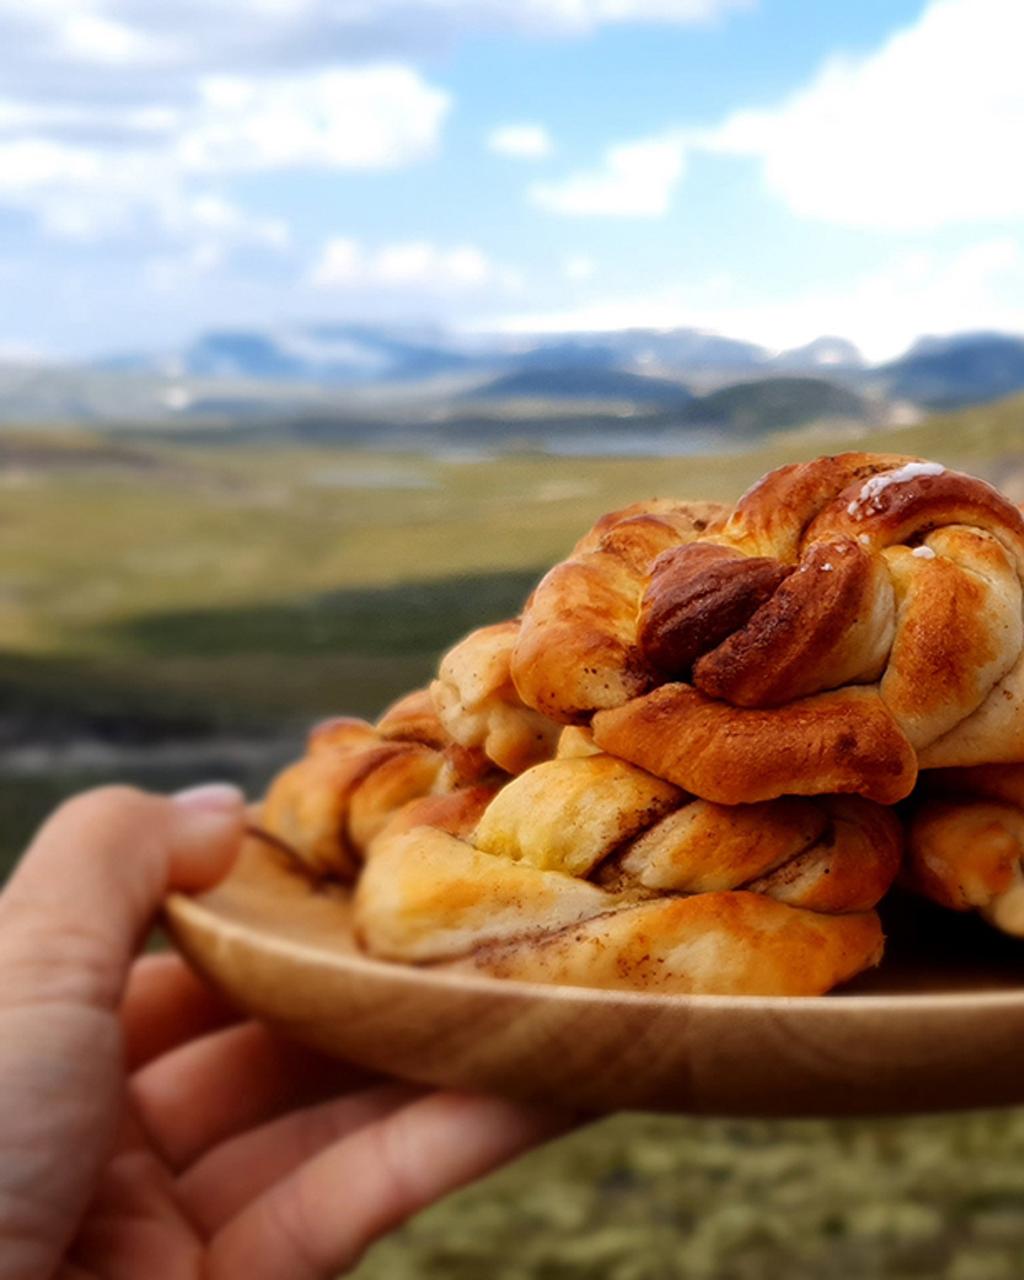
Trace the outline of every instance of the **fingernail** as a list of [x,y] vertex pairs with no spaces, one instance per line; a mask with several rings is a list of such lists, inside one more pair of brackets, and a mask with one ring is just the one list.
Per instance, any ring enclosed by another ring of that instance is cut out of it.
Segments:
[[204,784],[183,790],[173,796],[174,802],[187,810],[220,813],[225,813],[239,809],[245,804],[243,792],[234,784],[217,782]]

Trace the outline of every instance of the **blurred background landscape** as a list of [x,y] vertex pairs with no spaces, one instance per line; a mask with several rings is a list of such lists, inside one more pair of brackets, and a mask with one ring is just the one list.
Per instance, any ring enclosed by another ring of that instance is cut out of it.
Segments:
[[[514,614],[539,576],[601,512],[652,494],[733,500],[769,467],[851,447],[923,455],[983,476],[1024,502],[1024,178],[1015,154],[1024,124],[1024,9],[1013,0],[872,0],[834,7],[796,0],[388,0],[367,6],[316,1],[52,0],[31,6],[0,3],[0,713],[0,876],[51,806],[78,789],[117,779],[163,790],[228,777],[257,795],[318,719],[341,712],[370,716],[432,675],[439,654],[469,628]],[[1024,1112],[886,1120],[790,1123],[621,1116],[599,1123],[439,1206],[375,1249],[359,1270],[360,1280],[760,1280],[763,1276],[1011,1280],[1024,1259]]]

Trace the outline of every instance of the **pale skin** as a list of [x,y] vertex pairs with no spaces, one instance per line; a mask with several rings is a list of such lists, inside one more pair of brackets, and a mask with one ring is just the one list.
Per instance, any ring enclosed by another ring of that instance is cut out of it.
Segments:
[[495,1099],[431,1091],[377,1078],[284,1044],[260,1026],[235,1015],[172,954],[134,958],[167,891],[206,888],[230,869],[246,821],[242,796],[231,787],[211,786],[168,799],[124,788],[103,789],[69,801],[42,827],[0,899],[0,1280],[236,1280],[328,1280],[354,1265],[371,1242],[421,1208],[567,1127],[566,1116]]

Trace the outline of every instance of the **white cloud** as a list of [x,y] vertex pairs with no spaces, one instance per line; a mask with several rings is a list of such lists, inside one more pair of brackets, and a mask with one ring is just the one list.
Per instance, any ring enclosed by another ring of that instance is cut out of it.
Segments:
[[737,10],[749,9],[757,0],[515,0],[291,0],[258,0],[241,8],[235,0],[0,0],[0,82],[25,79],[19,72],[29,72],[39,83],[41,96],[63,95],[69,88],[68,72],[97,75],[134,64],[141,92],[153,70],[160,72],[165,90],[207,71],[311,68],[415,54],[445,46],[466,33],[514,31],[538,37],[582,36],[602,26],[634,22],[678,26],[704,25]]
[[1024,43],[1024,7],[1019,0],[934,0],[915,23],[891,37],[880,49],[864,57],[831,60],[806,88],[775,109],[737,112],[695,141],[708,149],[758,159],[768,186],[797,214],[847,226],[908,231],[974,222],[1003,222],[1024,216],[1024,167],[1018,162],[1018,141],[1024,134],[1024,79],[1020,56]]
[[444,248],[425,241],[400,242],[369,250],[352,237],[334,237],[326,243],[310,274],[310,283],[321,289],[381,288],[438,293],[460,292],[492,288],[514,293],[522,285],[518,272],[494,262],[476,246],[467,244]]
[[0,142],[0,204],[32,212],[50,236],[86,243],[115,237],[122,245],[133,237],[149,242],[187,242],[199,249],[214,243],[225,253],[229,248],[256,247],[277,251],[288,247],[290,236],[284,220],[252,214],[217,192],[197,187],[163,154],[131,149],[114,156],[100,149],[31,138]]
[[495,128],[487,137],[487,146],[492,151],[514,157],[526,159],[541,159],[551,154],[553,147],[552,140],[544,125],[524,123],[506,125]]
[[178,110],[159,106],[145,106],[126,108],[123,104],[100,101],[85,103],[41,102],[0,99],[0,133],[16,139],[53,136],[60,138],[70,133],[87,137],[115,139],[120,143],[133,141],[159,139],[170,135],[181,126],[182,113]]
[[409,67],[398,64],[379,64],[296,76],[221,76],[201,78],[196,87],[197,101],[188,108],[140,107],[130,110],[102,101],[84,104],[22,102],[8,98],[0,100],[0,143],[12,169],[0,175],[5,187],[40,185],[49,178],[81,179],[102,168],[115,178],[125,165],[136,166],[150,158],[166,168],[196,173],[230,173],[304,166],[339,169],[394,168],[431,154],[451,104],[450,96]]
[[682,134],[667,134],[608,147],[600,169],[572,174],[559,181],[535,184],[530,190],[530,198],[540,207],[557,214],[569,216],[658,218],[667,214],[673,193],[685,173],[686,141]]
[[380,0],[381,10],[404,8],[409,12],[420,11],[437,21],[444,16],[462,26],[522,29],[538,34],[565,34],[584,33],[606,25],[630,23],[689,26],[707,24],[732,12],[753,8],[757,0],[518,0],[517,4],[502,0]]
[[985,328],[1024,331],[1024,256],[1020,243],[1012,236],[996,236],[949,254],[917,249],[895,257],[848,289],[832,288],[803,291],[775,303],[726,301],[706,308],[705,321],[716,328],[731,326],[728,332],[746,336],[755,335],[768,346],[783,347],[799,345],[825,333],[839,332],[852,338],[870,359],[882,360],[900,353],[925,329],[938,334]]
[[[390,169],[426,158],[436,150],[451,103],[447,92],[411,66],[409,59],[475,32],[513,31],[538,38],[570,38],[609,24],[636,22],[682,25],[706,22],[747,5],[751,0],[468,0],[255,0],[242,10],[234,0],[0,0],[0,204],[34,214],[48,234],[86,240],[116,235],[122,242],[185,222],[182,212],[195,197],[218,194],[217,182],[229,175],[298,167],[346,170]],[[503,150],[537,157],[551,149],[550,139],[540,125],[514,124],[493,140]],[[246,233],[250,243],[271,243],[256,219]]]
[[425,81],[416,70],[395,63],[325,72],[310,75],[265,78],[212,77],[200,83],[201,107],[183,129],[175,149],[186,169],[219,173],[304,166],[343,169],[393,168],[429,155],[436,145],[443,120],[450,107],[450,95]]
[[201,194],[188,199],[178,206],[166,210],[172,228],[187,234],[193,233],[210,241],[226,244],[262,246],[273,249],[286,249],[291,241],[289,229],[284,220],[277,218],[263,218],[252,215],[219,195]]
[[805,290],[769,302],[743,295],[737,282],[727,277],[635,295],[603,298],[572,309],[509,315],[499,327],[510,332],[610,331],[626,328],[695,327],[761,343],[772,350],[801,345],[825,333],[840,333],[853,339],[871,360],[885,360],[904,350],[925,328],[937,334],[984,328],[1024,332],[1024,247],[1012,236],[997,236],[968,246],[949,255],[917,250],[895,257],[851,287]]
[[77,12],[62,15],[59,38],[70,58],[108,66],[121,65],[149,57],[152,51],[150,40],[144,32],[95,12],[81,9]]
[[558,214],[656,217],[665,213],[686,166],[687,152],[696,150],[753,159],[759,164],[765,183],[795,215],[849,227],[895,232],[927,231],[953,225],[1006,224],[1024,216],[1024,166],[1018,163],[1013,141],[1024,135],[1024,77],[1020,69],[1020,51],[1024,46],[1024,5],[1018,0],[934,0],[916,21],[867,56],[831,58],[807,85],[775,108],[737,110],[710,128],[686,128],[644,141],[610,148],[597,172],[571,174],[560,182],[535,185],[530,194],[538,205]]
[[[187,240],[200,252],[215,231],[217,244],[254,245],[277,250],[287,244],[287,230],[280,221],[247,215],[224,199],[211,184],[226,174],[300,167],[347,170],[394,168],[429,155],[437,143],[450,98],[410,68],[389,64],[296,76],[206,78],[198,86],[198,100],[190,109],[150,106],[127,111],[103,102],[81,108],[65,103],[30,104],[0,100],[0,204],[32,212],[50,235],[77,240],[164,236]],[[219,209],[217,228],[210,222]]]
[[566,258],[563,265],[563,271],[567,280],[579,282],[592,278],[596,270],[596,264],[592,258],[583,254],[573,254]]

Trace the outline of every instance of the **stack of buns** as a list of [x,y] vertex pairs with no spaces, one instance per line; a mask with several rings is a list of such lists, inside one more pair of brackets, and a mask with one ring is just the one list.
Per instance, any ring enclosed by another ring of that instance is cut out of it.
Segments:
[[474,631],[444,656],[431,687],[406,696],[377,723],[331,720],[313,731],[306,756],[273,780],[260,814],[261,829],[309,870],[353,885],[356,937],[376,958],[529,981],[678,994],[810,995],[822,993],[880,962],[884,941],[876,906],[897,880],[952,910],[977,909],[998,928],[1024,934],[1024,517],[1008,499],[980,480],[913,457],[850,453],[780,468],[764,477],[731,510],[712,503],[652,500],[604,516],[538,584],[518,618]]

